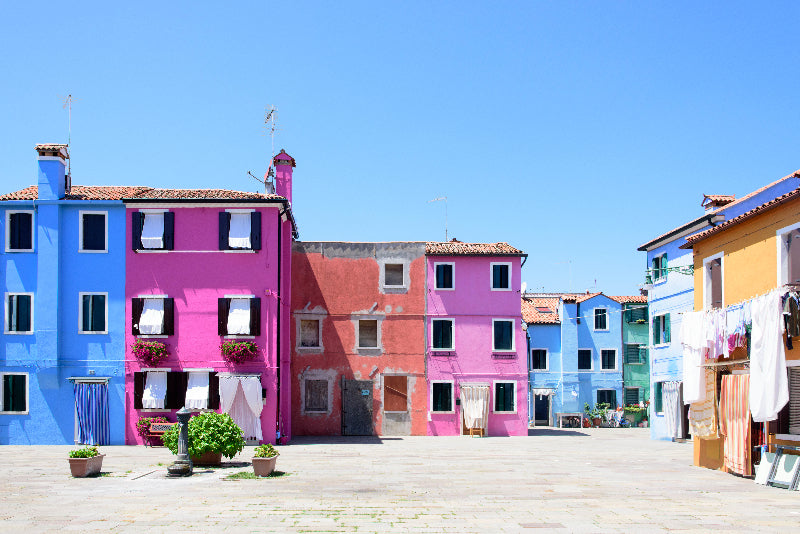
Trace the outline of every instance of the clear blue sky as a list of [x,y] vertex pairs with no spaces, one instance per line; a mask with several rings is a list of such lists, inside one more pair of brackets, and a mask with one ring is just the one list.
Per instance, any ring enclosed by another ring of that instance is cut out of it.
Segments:
[[581,290],[595,287],[609,294],[632,294],[643,280],[646,259],[636,246],[701,214],[702,193],[741,195],[800,168],[800,49],[798,39],[800,8],[796,2],[369,2],[232,2],[125,2],[0,2],[0,189],[11,192],[35,182],[35,143],[67,141],[67,117],[62,97],[74,95],[71,147],[74,184],[133,184],[183,188],[259,189],[247,172],[263,175],[270,155],[270,141],[262,122],[266,107],[278,107],[279,131],[274,145],[295,156],[294,207],[303,240],[443,240],[445,205],[426,201],[447,195],[450,235],[464,241],[506,241],[530,254],[522,275],[530,289]]

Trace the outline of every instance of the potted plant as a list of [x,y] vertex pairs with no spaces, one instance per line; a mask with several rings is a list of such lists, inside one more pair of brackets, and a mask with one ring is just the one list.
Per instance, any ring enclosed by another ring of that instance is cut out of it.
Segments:
[[242,363],[254,359],[258,351],[258,347],[256,343],[252,341],[225,340],[220,346],[221,353],[224,359],[233,363]]
[[149,366],[157,366],[168,357],[170,353],[167,348],[166,344],[158,341],[150,341],[139,339],[131,345],[131,350],[136,357],[145,364]]
[[268,476],[274,471],[279,452],[270,444],[264,444],[255,448],[252,463],[255,475],[263,477]]
[[152,444],[151,440],[157,437],[160,438],[160,436],[151,436],[149,432],[150,425],[153,423],[166,423],[170,422],[163,416],[156,416],[154,417],[140,417],[136,425],[137,431],[146,443]]
[[607,415],[607,411],[609,408],[609,404],[603,403],[596,404],[593,409],[587,402],[584,408],[588,418],[592,421],[592,425],[596,428],[601,426]]
[[[188,425],[189,446],[188,451],[193,463],[199,465],[219,465],[223,456],[227,458],[232,458],[242,451],[245,444],[242,430],[233,420],[230,415],[213,412],[204,412],[190,419]],[[178,454],[179,425],[175,425],[163,435],[162,440],[165,446],[174,454]]]
[[97,446],[87,446],[69,452],[69,463],[72,476],[80,478],[99,474],[102,467],[102,463],[104,455],[99,452]]

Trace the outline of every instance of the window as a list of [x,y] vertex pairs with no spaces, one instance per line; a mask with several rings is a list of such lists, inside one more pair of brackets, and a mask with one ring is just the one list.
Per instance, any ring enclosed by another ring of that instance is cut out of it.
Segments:
[[607,309],[603,308],[594,308],[594,330],[608,330],[608,314]]
[[261,299],[253,296],[228,295],[218,299],[218,334],[222,336],[241,335],[260,336],[260,329]]
[[80,252],[107,252],[107,212],[93,212],[81,211],[80,214],[79,234]]
[[578,349],[578,371],[592,370],[592,349]]
[[6,293],[6,299],[5,314],[6,318],[5,323],[5,333],[22,334],[31,334],[33,322],[33,293],[16,294]]
[[627,323],[647,323],[647,316],[648,312],[646,304],[635,304],[627,307],[624,313],[624,318]]
[[364,320],[358,320],[358,348],[379,348],[378,337],[378,321],[374,319],[368,319]]
[[143,369],[134,373],[134,409],[141,410],[172,410],[179,409],[185,406],[197,410],[203,409],[203,403],[206,409],[216,410],[220,407],[219,390],[219,378],[216,372],[204,369],[196,369],[172,372],[169,368]]
[[227,210],[219,213],[219,250],[261,250],[261,213],[256,211],[246,210]]
[[511,277],[510,273],[511,269],[511,263],[491,263],[491,286],[492,290],[511,290]]
[[6,252],[26,252],[33,251],[33,212],[29,211],[6,211]]
[[670,313],[660,315],[653,316],[652,333],[653,331],[653,345],[667,344],[670,343],[671,338],[670,331]]
[[408,412],[407,399],[407,387],[408,377],[404,375],[384,375],[383,379],[384,383],[384,412]]
[[404,265],[401,263],[384,263],[384,286],[397,287],[402,287],[405,285],[404,280]]
[[505,351],[514,352],[514,334],[513,321],[511,320],[499,319],[493,319],[493,342],[492,351]]
[[653,404],[655,413],[663,414],[663,383],[661,382],[654,383],[653,395]]
[[604,370],[616,370],[616,349],[601,349],[601,368]]
[[636,405],[640,402],[640,388],[625,388],[625,406]]
[[79,333],[90,334],[107,334],[107,293],[79,293],[80,307],[80,320]]
[[454,397],[453,383],[449,381],[431,381],[431,408],[432,412],[449,413],[453,413]]
[[548,370],[548,366],[547,349],[531,349],[531,369],[544,371]]
[[597,389],[597,404],[605,403],[609,405],[610,409],[616,409],[617,405],[616,398],[616,391],[607,389]]
[[169,212],[150,210],[132,213],[132,250],[174,250],[174,212]]
[[653,281],[660,281],[666,279],[667,275],[667,255],[666,253],[652,258],[652,277]]
[[320,332],[321,328],[319,319],[300,319],[300,338],[299,347],[306,348],[320,348]]
[[435,289],[440,290],[447,290],[454,289],[454,263],[435,263]]
[[796,224],[776,231],[778,248],[778,277],[779,285],[788,284],[800,284],[800,224]]
[[507,382],[494,382],[494,413],[516,413],[516,382]]
[[723,276],[723,252],[707,258],[703,260],[704,275],[704,293],[703,297],[704,305],[704,309],[717,308],[722,308],[724,299]]
[[327,413],[328,409],[328,389],[329,387],[328,380],[322,379],[304,379],[304,409],[305,413]]
[[641,345],[637,344],[625,344],[624,347],[625,354],[624,356],[625,360],[624,364],[637,364],[644,363],[641,359]]
[[142,297],[132,299],[132,334],[136,336],[159,335],[174,335],[174,299],[163,296],[140,296]]
[[432,322],[432,348],[438,350],[454,350],[453,337],[453,319],[434,319]]
[[0,373],[1,380],[0,381],[0,399],[2,399],[2,406],[0,406],[0,413],[11,414],[28,414],[28,373]]

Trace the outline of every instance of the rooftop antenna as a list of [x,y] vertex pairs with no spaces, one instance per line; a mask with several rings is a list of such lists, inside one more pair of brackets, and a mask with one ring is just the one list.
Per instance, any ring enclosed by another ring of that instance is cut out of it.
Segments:
[[[68,109],[68,142],[67,140],[68,153],[71,146],[71,112],[72,104],[74,100],[71,94],[69,94],[65,97],[62,109]],[[68,161],[68,165],[67,176],[71,176],[71,157]]]
[[277,110],[274,106],[270,106],[270,108],[265,112],[264,123],[267,126],[271,140],[271,151],[269,159],[268,169],[263,178],[259,178],[250,171],[247,172],[248,175],[260,183],[264,184],[264,190],[265,194],[273,194],[275,191],[274,183],[272,179],[274,178],[274,170],[272,166],[274,158],[274,139],[277,128],[275,122],[276,120]]
[[447,225],[448,221],[447,206],[447,196],[442,196],[428,201],[428,203],[430,203],[440,201],[444,201],[445,207],[445,242],[449,241],[448,240],[448,230]]

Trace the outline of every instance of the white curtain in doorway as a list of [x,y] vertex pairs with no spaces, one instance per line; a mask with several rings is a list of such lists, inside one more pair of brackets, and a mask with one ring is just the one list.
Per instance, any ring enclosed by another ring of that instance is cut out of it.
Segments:
[[261,392],[261,383],[259,377],[253,376],[220,376],[220,405],[222,413],[228,413],[242,430],[246,439],[253,439],[262,440],[263,436],[260,417],[263,406]]
[[481,428],[486,429],[488,420],[489,390],[489,386],[466,386],[462,385],[460,388],[463,413],[465,425],[468,429],[475,428]]
[[668,435],[673,439],[683,437],[683,419],[681,411],[683,407],[681,400],[681,381],[669,381],[663,383],[662,388],[663,402],[663,406]]

